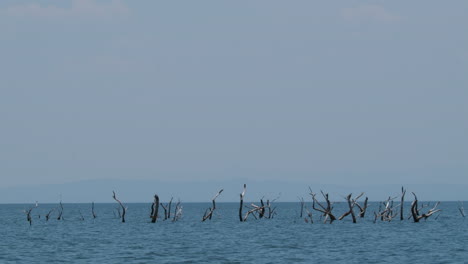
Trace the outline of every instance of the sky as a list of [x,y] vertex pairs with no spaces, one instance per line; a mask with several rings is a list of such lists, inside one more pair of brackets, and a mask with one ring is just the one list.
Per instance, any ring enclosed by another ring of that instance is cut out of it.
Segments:
[[[184,183],[260,181],[268,190],[270,182],[289,182],[309,184],[339,184],[345,186],[377,184],[433,184],[468,185],[468,30],[468,1],[352,1],[275,1],[197,1],[1,0],[0,5],[0,188],[6,189],[101,180],[145,181],[149,180]],[[11,193],[10,200],[21,199]]]

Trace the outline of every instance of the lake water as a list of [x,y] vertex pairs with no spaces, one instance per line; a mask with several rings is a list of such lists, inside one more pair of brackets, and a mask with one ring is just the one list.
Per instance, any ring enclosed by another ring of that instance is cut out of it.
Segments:
[[[371,203],[366,217],[353,224],[350,217],[332,224],[322,224],[318,212],[314,212],[314,225],[299,218],[300,203],[277,203],[277,215],[272,219],[259,219],[249,218],[247,222],[238,222],[238,203],[218,203],[212,221],[200,222],[208,203],[183,203],[183,216],[178,222],[162,221],[152,224],[149,218],[150,204],[128,204],[127,223],[122,223],[115,216],[117,204],[96,204],[97,219],[91,218],[91,204],[64,204],[64,220],[58,221],[56,212],[47,223],[44,216],[56,204],[41,204],[33,210],[33,222],[30,226],[23,211],[31,205],[0,205],[0,263],[61,263],[65,262],[82,263],[330,263],[468,263],[468,224],[458,211],[456,202],[442,202],[439,207],[443,210],[439,216],[434,215],[426,221],[415,223],[410,220],[373,223],[374,218],[372,214],[378,203]],[[337,216],[346,211],[346,203],[336,203],[334,212]],[[409,216],[409,202],[404,212]],[[81,221],[80,210],[85,219]]]

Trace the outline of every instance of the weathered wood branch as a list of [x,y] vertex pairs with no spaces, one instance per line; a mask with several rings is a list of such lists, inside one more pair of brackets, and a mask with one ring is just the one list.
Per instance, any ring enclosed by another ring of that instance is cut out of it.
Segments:
[[48,221],[52,212],[56,209],[54,208],[52,208],[52,209],[48,211],[48,213],[44,216],[46,217],[46,221]]
[[[398,214],[394,209],[394,204],[393,200],[398,197],[390,197],[385,201],[380,203],[379,206],[379,211],[377,214],[379,218],[380,216],[381,221],[392,221],[393,218]],[[383,205],[383,210],[382,208]]]
[[95,205],[94,207],[94,202],[92,202],[92,209],[91,207],[92,211],[91,209],[92,213],[93,219],[97,218],[97,216],[94,209]]
[[406,192],[406,188],[405,190],[403,186],[402,186],[401,190],[402,190],[401,200],[400,209],[400,219],[401,221],[404,220],[404,200]]
[[33,209],[37,207],[38,207],[37,201],[35,205],[35,206],[30,207],[28,210],[24,210],[24,212],[27,216],[27,220],[29,223],[31,227],[32,224],[32,218],[31,214]]
[[254,216],[256,216],[252,213],[259,211],[264,210],[265,207],[263,206],[257,206],[252,204],[253,208],[246,213],[243,219],[244,223],[246,220],[247,222],[248,216],[252,214]]
[[360,218],[364,218],[366,213],[366,211],[368,207],[368,197],[366,197],[364,203],[362,207],[356,200],[355,206],[356,205],[360,211],[359,216]]
[[57,220],[62,220],[63,218],[62,216],[64,207],[63,206],[62,202],[60,199],[59,206],[60,208],[58,218],[57,216]]
[[119,204],[122,210],[121,219],[122,219],[122,223],[125,223],[125,217],[127,208],[125,207],[119,199],[117,199],[115,192],[114,190],[113,192],[113,196],[112,196],[115,201]]
[[207,210],[209,211],[206,211],[202,219],[202,223],[203,222],[208,219],[211,220],[212,218],[212,216],[216,208],[216,203],[215,201],[218,196],[223,192],[223,189],[221,189],[212,199],[212,207]]
[[301,197],[299,198],[301,207],[300,210],[300,218],[304,217],[303,216],[303,212],[305,204],[303,197]]
[[465,217],[465,214],[463,206],[463,202],[459,201],[459,207],[458,207],[460,214],[461,212],[462,217]]
[[352,197],[352,194],[348,194],[350,195],[346,196],[346,199],[348,203],[349,211],[345,213],[337,219],[341,220],[348,215],[351,215],[353,223],[356,223],[356,218],[354,212],[354,205],[356,204],[356,200],[360,198],[363,194],[362,192],[361,195],[358,196],[354,199],[350,198]]
[[242,211],[244,200],[244,198],[246,190],[246,184],[244,184],[243,191],[240,195],[240,199],[239,214],[239,219],[242,223],[244,221],[243,218]]
[[264,217],[265,213],[265,205],[263,201],[263,199],[261,199],[260,202],[262,208],[259,210],[258,209],[259,215],[259,217],[260,219]]
[[411,209],[412,216],[415,223],[419,222],[422,219],[426,219],[435,213],[441,211],[440,209],[436,209],[440,203],[440,202],[435,203],[434,207],[431,209],[426,213],[419,215],[420,209],[418,209],[418,200],[416,195],[414,192],[412,193],[414,196],[414,201],[412,202]]
[[156,193],[154,196],[154,201],[152,207],[151,218],[151,222],[154,223],[157,221],[159,208],[159,197]]
[[[329,219],[330,223],[331,224],[334,220],[335,222],[336,218],[332,213],[333,206],[332,208],[331,203],[332,202],[330,202],[328,193],[323,193],[325,192],[321,191],[322,195],[324,198],[326,203],[326,207],[319,202],[316,198],[316,194],[312,192],[311,188],[309,186],[310,194],[312,197],[313,202],[312,207],[315,210],[320,212],[325,216],[324,223],[326,223]],[[318,208],[314,205],[318,204],[320,208]]]
[[180,219],[182,215],[182,208],[180,200],[179,199],[174,210],[174,216],[172,220],[172,222],[175,222],[179,220],[177,219]]
[[167,206],[167,219],[170,219],[171,217],[171,206],[172,204],[173,198],[172,196]]
[[161,206],[164,210],[164,219],[163,220],[169,219],[168,218],[167,207],[162,203],[160,203]]

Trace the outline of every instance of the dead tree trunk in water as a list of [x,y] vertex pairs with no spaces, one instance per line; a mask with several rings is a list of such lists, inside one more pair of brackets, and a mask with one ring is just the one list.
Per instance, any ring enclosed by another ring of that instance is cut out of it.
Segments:
[[167,207],[163,205],[165,204],[161,203],[160,204],[161,206],[164,210],[164,219],[162,220],[166,220],[168,218]]
[[243,204],[243,200],[245,195],[246,189],[246,184],[244,184],[243,192],[240,195],[240,200],[239,215],[239,219],[242,223],[244,221],[243,219],[242,212]]
[[181,203],[179,199],[174,210],[174,218],[173,216],[172,222],[176,222],[182,215],[182,206],[180,205]]
[[173,199],[173,197],[171,197],[170,201],[167,206],[167,219],[170,219],[171,217],[171,207]]
[[459,201],[459,208],[458,208],[463,218],[464,216],[465,218],[465,214],[463,206],[463,202]]
[[154,223],[157,221],[159,205],[159,197],[156,193],[154,196],[154,202],[152,206],[151,218],[152,218],[151,222]]
[[171,211],[171,206],[173,198],[172,196],[170,200],[165,206],[163,203],[160,203],[161,206],[164,210],[164,221],[168,219],[170,219],[171,214],[170,209]]
[[360,211],[359,216],[360,218],[364,218],[368,205],[368,197],[366,197],[364,203],[362,207],[361,208],[360,204],[356,201],[355,205],[358,207]]
[[436,212],[441,211],[440,209],[436,209],[440,202],[437,202],[432,209],[430,209],[427,213],[420,215],[419,214],[418,204],[418,200],[416,195],[413,191],[414,199],[414,200],[411,206],[411,211],[413,219],[415,223],[420,221],[422,218],[426,219]]
[[[336,218],[332,213],[332,210],[333,208],[329,199],[328,193],[326,194],[321,191],[322,194],[327,204],[327,206],[326,207],[321,204],[316,198],[316,194],[312,192],[312,191],[309,186],[310,194],[312,196],[313,202],[313,206],[312,204],[313,209],[322,213],[325,217],[324,224],[328,219],[330,222],[330,224],[337,219]],[[318,208],[314,205],[317,204],[321,207],[319,208]]]
[[303,198],[301,196],[300,198],[300,202],[301,206],[300,213],[300,218],[304,217],[303,216],[303,212],[305,203]]
[[46,221],[48,221],[52,212],[56,209],[55,208],[51,208],[53,209],[49,210],[49,212],[45,215],[46,219]]
[[256,219],[256,216],[252,213],[259,212],[260,212],[265,209],[265,206],[258,206],[254,204],[251,204],[252,208],[251,206],[252,209],[248,211],[245,215],[243,220],[244,222],[247,221],[249,215],[252,214]]
[[263,201],[263,199],[260,200],[261,205],[261,209],[259,209],[259,218],[263,218],[265,213],[265,205]]
[[32,224],[32,218],[31,214],[33,209],[37,207],[38,207],[38,205],[36,201],[36,205],[32,207],[31,206],[28,210],[24,210],[24,212],[27,216],[27,220],[29,223],[31,227]]
[[92,213],[93,219],[97,218],[97,215],[95,214],[94,207],[94,202],[92,202]]
[[221,189],[212,199],[212,207],[207,210],[204,215],[202,219],[202,223],[203,222],[208,219],[211,220],[214,210],[215,212],[216,207],[216,203],[215,201],[218,196],[223,192],[223,189]]
[[121,201],[116,198],[116,195],[114,191],[113,192],[113,199],[117,202],[118,202],[120,206],[122,209],[121,220],[122,218],[122,223],[125,223],[125,216],[127,208],[123,205]]
[[406,188],[405,190],[403,186],[402,186],[401,190],[402,190],[401,202],[400,207],[400,219],[401,221],[404,220],[404,199],[406,192]]
[[61,220],[64,218],[62,217],[63,211],[63,205],[61,199],[59,204],[60,208],[59,214],[57,218],[57,220]]
[[346,198],[346,199],[348,203],[349,211],[345,213],[340,217],[339,216],[339,220],[341,220],[348,215],[351,215],[353,223],[356,223],[356,218],[353,210],[357,200],[364,194],[362,193],[359,195],[354,199],[351,198],[352,194],[349,194]]

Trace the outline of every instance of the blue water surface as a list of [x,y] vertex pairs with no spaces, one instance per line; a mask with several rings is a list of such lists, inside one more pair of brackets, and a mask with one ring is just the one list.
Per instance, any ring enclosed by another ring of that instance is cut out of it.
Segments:
[[[390,222],[374,221],[373,212],[378,207],[378,203],[371,203],[366,217],[353,224],[350,217],[332,224],[324,224],[318,212],[314,211],[314,224],[308,223],[299,217],[300,203],[275,203],[277,213],[273,219],[259,219],[249,218],[245,223],[238,220],[238,203],[218,203],[212,221],[201,222],[202,215],[211,203],[183,203],[183,217],[177,222],[159,220],[154,224],[150,222],[150,204],[128,204],[126,223],[122,223],[116,216],[116,204],[96,204],[95,209],[98,218],[92,219],[91,204],[64,204],[63,220],[57,220],[57,212],[46,222],[44,215],[57,204],[41,204],[33,210],[33,222],[30,226],[23,211],[32,205],[0,205],[0,263],[204,263],[468,263],[467,245],[468,241],[467,222],[458,211],[457,202],[441,202],[442,212],[418,223],[407,220],[402,221],[398,218]],[[346,203],[335,203],[334,213],[339,216],[346,211]],[[406,203],[405,218],[409,216],[410,203]]]

